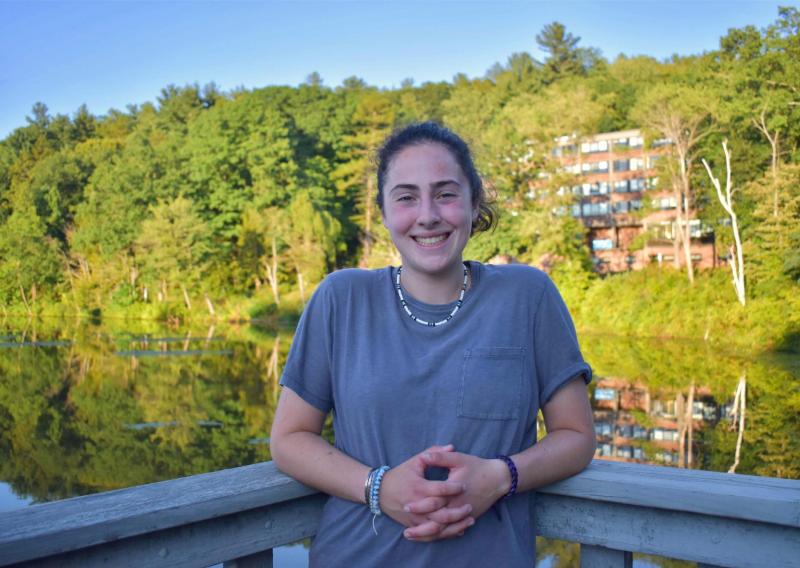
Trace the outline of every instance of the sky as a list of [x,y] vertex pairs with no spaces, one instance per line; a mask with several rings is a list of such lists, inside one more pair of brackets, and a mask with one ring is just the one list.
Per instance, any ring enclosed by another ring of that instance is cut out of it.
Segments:
[[[450,81],[457,72],[479,78],[496,62],[504,63],[512,53],[526,51],[542,59],[534,38],[548,22],[558,21],[581,40],[579,46],[599,48],[606,58],[645,54],[662,60],[674,54],[689,55],[716,49],[727,29],[751,25],[762,28],[776,20],[779,3],[765,0],[734,0],[544,1],[375,0],[368,2],[350,0],[306,1],[144,1],[0,0],[0,140],[25,122],[35,101],[45,102],[52,114],[73,114],[83,103],[96,115],[155,100],[164,86],[215,83],[223,90],[301,84],[313,70],[321,75],[325,85],[334,87],[353,74],[379,87],[396,87],[407,77],[420,84],[426,81]],[[796,1],[783,0],[780,5],[799,5]]]

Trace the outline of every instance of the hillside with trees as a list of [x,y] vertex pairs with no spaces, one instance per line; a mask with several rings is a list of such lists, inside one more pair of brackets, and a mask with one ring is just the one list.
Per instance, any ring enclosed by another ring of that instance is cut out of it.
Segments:
[[[554,21],[532,38],[531,48],[544,56],[516,52],[477,79],[458,74],[449,82],[416,84],[409,78],[397,89],[379,89],[354,76],[331,88],[314,72],[303,85],[222,92],[214,85],[166,86],[157,100],[96,116],[81,107],[72,116],[52,116],[44,104],[36,102],[26,124],[0,141],[0,316],[83,315],[164,319],[253,319],[296,313],[319,281],[331,270],[349,266],[375,267],[398,262],[375,204],[374,150],[391,129],[422,119],[442,121],[469,140],[502,214],[498,229],[472,240],[467,256],[484,262],[500,254],[546,268],[561,287],[580,326],[618,334],[668,335],[736,342],[755,347],[797,348],[800,336],[800,10],[782,7],[773,25],[729,30],[713,52],[661,61],[644,56],[606,59]],[[705,158],[719,177],[724,170],[723,140],[732,151],[731,176],[744,253],[748,304],[738,305],[727,268],[690,275],[664,267],[600,278],[594,273],[582,223],[563,212],[573,198],[555,191],[567,181],[552,157],[553,140],[567,133],[580,136],[641,127],[649,140],[670,137],[676,149],[665,162],[661,178],[683,188],[704,222],[713,228],[721,251],[733,240],[730,224],[701,161]]]

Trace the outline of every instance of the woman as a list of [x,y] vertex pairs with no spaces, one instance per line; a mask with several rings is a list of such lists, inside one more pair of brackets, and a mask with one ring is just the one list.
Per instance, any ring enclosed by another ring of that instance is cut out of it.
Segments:
[[[472,233],[492,226],[493,216],[467,146],[456,134],[432,122],[412,125],[390,136],[379,153],[377,198],[383,220],[402,259],[402,267],[371,271],[346,269],[329,275],[317,290],[302,316],[281,381],[283,387],[272,430],[271,453],[279,468],[304,483],[330,494],[310,556],[312,566],[438,566],[534,566],[534,489],[575,473],[589,464],[596,444],[586,387],[592,372],[582,358],[570,316],[554,285],[544,273],[525,265],[494,266],[462,261],[462,253]],[[335,448],[321,437],[323,422],[330,409],[334,416]],[[536,415],[542,408],[548,435],[536,444]]]

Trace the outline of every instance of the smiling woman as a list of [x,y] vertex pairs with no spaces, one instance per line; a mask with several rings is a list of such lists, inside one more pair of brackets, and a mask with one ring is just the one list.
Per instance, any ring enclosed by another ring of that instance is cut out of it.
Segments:
[[[595,436],[585,385],[592,372],[581,356],[571,319],[554,285],[544,273],[527,266],[490,266],[461,258],[471,234],[491,227],[495,218],[466,144],[454,133],[434,123],[414,124],[390,136],[379,153],[377,197],[385,224],[402,259],[402,266],[375,270],[341,270],[325,278],[301,318],[281,382],[284,387],[273,423],[271,453],[282,471],[330,494],[310,555],[312,565],[433,565],[484,566],[488,558],[502,566],[533,566],[535,557],[533,489],[580,471],[593,457]],[[328,411],[333,411],[335,449],[319,436]],[[535,419],[541,407],[549,434],[537,443]]]

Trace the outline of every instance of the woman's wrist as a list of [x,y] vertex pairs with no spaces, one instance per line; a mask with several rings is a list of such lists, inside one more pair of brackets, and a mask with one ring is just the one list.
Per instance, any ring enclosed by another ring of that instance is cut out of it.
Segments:
[[504,497],[509,493],[512,483],[512,477],[511,472],[506,462],[500,458],[496,458],[489,460],[492,466],[492,475],[495,480],[496,494],[495,493],[496,500],[502,499]]

